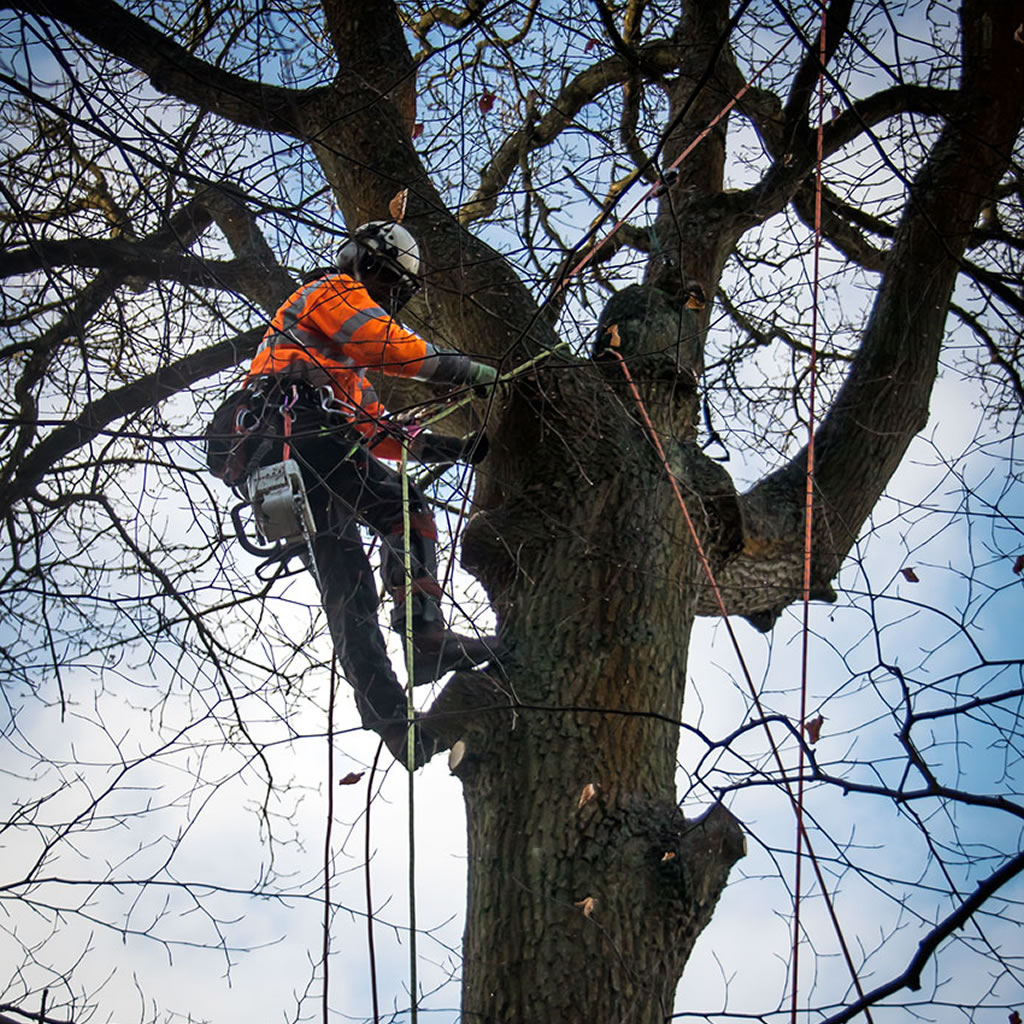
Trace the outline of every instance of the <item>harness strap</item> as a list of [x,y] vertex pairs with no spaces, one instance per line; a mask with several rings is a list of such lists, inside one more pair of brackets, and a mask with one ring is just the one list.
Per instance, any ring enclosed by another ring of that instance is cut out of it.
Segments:
[[291,437],[294,418],[293,408],[299,399],[297,385],[291,384],[291,397],[286,397],[281,407],[281,411],[283,423],[283,434],[284,438],[282,452],[282,462],[290,460],[290,445],[289,438]]

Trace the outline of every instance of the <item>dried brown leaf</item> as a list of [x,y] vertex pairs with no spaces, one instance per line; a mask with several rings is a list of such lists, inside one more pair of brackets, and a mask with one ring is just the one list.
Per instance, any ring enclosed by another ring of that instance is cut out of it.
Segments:
[[919,578],[912,567],[906,567],[901,570],[901,573],[908,582],[913,583],[919,583]]
[[1013,1010],[1009,1015],[1009,1024],[1022,1024],[1021,1016],[1017,1010]]
[[362,778],[365,773],[363,772],[351,772],[339,780],[339,785],[354,785]]
[[[1020,44],[1024,46],[1024,23],[1022,23],[1016,30],[1014,34],[1014,40]],[[1019,1023],[1019,1017],[1018,1020]]]
[[589,896],[584,899],[575,903],[575,905],[581,909],[585,917],[589,918],[592,914],[596,906],[596,898]]
[[1018,575],[1024,573],[1024,554],[1020,554],[1016,559],[1013,568],[1013,572]]
[[607,329],[607,333],[610,335],[609,346],[614,349],[618,349],[621,345],[621,339],[617,324],[611,324]]
[[662,862],[667,862],[675,859],[676,855],[674,851],[666,851],[663,855],[661,859]]
[[686,308],[693,310],[700,311],[706,307],[706,295],[702,286],[696,281],[688,281],[686,285]]
[[401,189],[389,203],[389,211],[391,219],[397,223],[401,223],[405,215],[408,196],[408,189]]
[[478,104],[480,112],[486,115],[493,108],[496,98],[496,94],[487,90],[480,97]]
[[819,740],[822,727],[825,721],[825,717],[820,714],[818,716],[804,723],[804,729],[811,744],[816,744]]
[[580,809],[596,797],[599,786],[594,783],[587,783],[583,788],[578,800],[577,809]]

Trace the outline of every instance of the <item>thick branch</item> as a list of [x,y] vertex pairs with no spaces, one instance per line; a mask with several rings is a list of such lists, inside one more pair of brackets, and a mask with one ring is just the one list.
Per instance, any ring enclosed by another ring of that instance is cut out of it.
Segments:
[[[911,197],[890,251],[879,291],[851,372],[815,436],[815,534],[812,596],[827,596],[830,583],[914,436],[925,425],[952,291],[965,248],[985,198],[991,195],[1006,167],[1024,116],[1024,48],[1014,41],[1015,19],[1006,6],[993,0],[971,0],[964,6],[964,61],[962,113],[948,124],[912,186]],[[766,610],[754,623],[765,628],[801,590],[800,556],[807,450],[785,467],[767,477],[743,498],[748,536],[746,551],[729,569],[724,580],[727,606],[745,614]]]
[[367,87],[379,97],[388,99],[400,116],[405,136],[411,134],[416,118],[416,65],[410,53],[399,21],[396,4],[388,0],[321,0],[326,26],[339,61],[341,77],[358,76],[361,85]]
[[810,129],[807,123],[807,114],[819,76],[831,60],[847,28],[853,5],[852,0],[832,0],[824,13],[825,37],[824,62],[820,50],[819,34],[815,33],[809,40],[805,38],[799,25],[790,20],[791,26],[804,43],[805,49],[804,57],[792,80],[790,91],[783,112],[785,138],[809,137]]
[[111,0],[8,0],[4,7],[60,21],[103,49],[117,56],[148,76],[155,87],[165,93],[213,112],[237,124],[298,137],[303,135],[303,108],[327,90],[294,90],[263,84],[223,70],[193,56],[182,46]]
[[[762,105],[742,108],[755,122],[759,133],[775,160],[760,182],[749,189],[722,197],[720,201],[730,226],[726,241],[731,247],[741,234],[779,212],[791,201],[813,171],[815,158],[813,146],[787,146],[781,122],[771,117],[771,107]],[[914,113],[929,116],[952,117],[957,111],[958,93],[910,83],[886,89],[858,101],[823,127],[823,156],[827,159],[874,126],[893,117]]]
[[480,15],[484,9],[486,0],[470,0],[462,10],[452,10],[439,4],[430,7],[420,18],[417,22],[410,23],[409,28],[422,43],[427,44],[427,35],[436,25],[444,25],[451,28],[460,29],[475,21]]
[[201,380],[252,356],[263,334],[263,328],[254,329],[178,360],[128,385],[110,392],[85,406],[77,417],[48,435],[28,454],[4,496],[0,514],[5,515],[16,502],[28,496],[59,460],[96,437],[113,423],[146,409]]
[[273,316],[279,305],[297,284],[282,266],[260,230],[256,219],[239,192],[222,187],[205,190],[197,199],[213,218],[229,244],[236,259],[223,266],[232,272],[230,279],[234,288],[259,305],[269,316]]
[[[138,242],[121,239],[78,239],[35,241],[30,247],[0,253],[0,278],[68,266],[97,268],[115,273],[119,280],[129,276],[174,281],[194,287],[209,287],[243,294],[271,314],[295,284],[279,263],[259,229],[255,218],[241,199],[222,189],[210,189],[195,198],[186,208],[177,212],[167,226]],[[233,261],[211,261],[178,250],[191,244],[213,218],[229,242],[236,257]]]
[[60,267],[87,267],[114,271],[124,275],[143,277],[153,280],[171,280],[195,286],[211,286],[234,291],[238,290],[237,281],[241,267],[240,261],[222,262],[205,260],[185,254],[168,252],[164,247],[115,239],[71,239],[55,241],[40,241],[27,248],[9,250],[0,254],[0,278]]
[[966,275],[976,282],[979,286],[985,289],[1020,316],[1024,317],[1024,299],[1000,279],[998,275],[969,261],[964,261],[963,269]]
[[[884,268],[888,252],[873,245],[866,236],[851,223],[836,212],[836,207],[846,205],[833,203],[834,195],[823,187],[820,228],[823,237],[847,258],[865,269],[881,272]],[[812,181],[808,181],[794,194],[793,207],[800,218],[812,231],[815,226],[815,190]]]
[[681,57],[679,72],[668,88],[668,122],[658,149],[663,163],[673,167],[699,138],[703,140],[687,155],[681,174],[682,188],[664,190],[659,198],[655,232],[667,258],[648,263],[644,282],[667,292],[678,292],[685,279],[698,280],[707,292],[716,288],[724,262],[733,245],[711,204],[723,192],[729,103],[735,94],[731,84],[741,77],[729,41],[747,5],[742,3],[731,18],[728,0],[684,5],[676,36],[689,42]]
[[856,1017],[865,1010],[904,988],[916,991],[921,988],[921,974],[941,943],[955,932],[965,926],[992,895],[1024,871],[1024,852],[1016,856],[979,884],[973,893],[921,940],[916,953],[903,973],[897,977],[867,993],[837,1013],[825,1019],[822,1024],[841,1024]]

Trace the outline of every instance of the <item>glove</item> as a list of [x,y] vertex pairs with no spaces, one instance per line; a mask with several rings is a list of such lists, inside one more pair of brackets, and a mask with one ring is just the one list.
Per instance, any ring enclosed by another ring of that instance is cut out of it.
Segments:
[[461,459],[471,465],[475,466],[486,458],[489,452],[489,440],[485,430],[481,429],[466,436],[463,440],[464,447]]
[[460,461],[475,465],[485,458],[489,450],[489,444],[485,431],[481,430],[461,438],[425,433],[421,434],[414,439],[410,447],[410,453],[419,463],[452,463]]
[[498,375],[496,370],[492,367],[483,363],[471,362],[467,382],[473,389],[475,395],[479,398],[488,398],[488,385],[492,385],[497,379]]

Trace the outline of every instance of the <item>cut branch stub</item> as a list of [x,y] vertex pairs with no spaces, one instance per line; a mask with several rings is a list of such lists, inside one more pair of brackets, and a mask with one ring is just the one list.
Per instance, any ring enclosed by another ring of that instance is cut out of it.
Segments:
[[[592,353],[597,360],[611,347],[616,347],[638,376],[645,378],[669,376],[694,392],[703,369],[703,332],[700,321],[700,306],[676,303],[664,292],[651,287],[630,286],[617,293],[608,302],[600,318]],[[617,345],[613,346],[612,326],[616,327]]]

